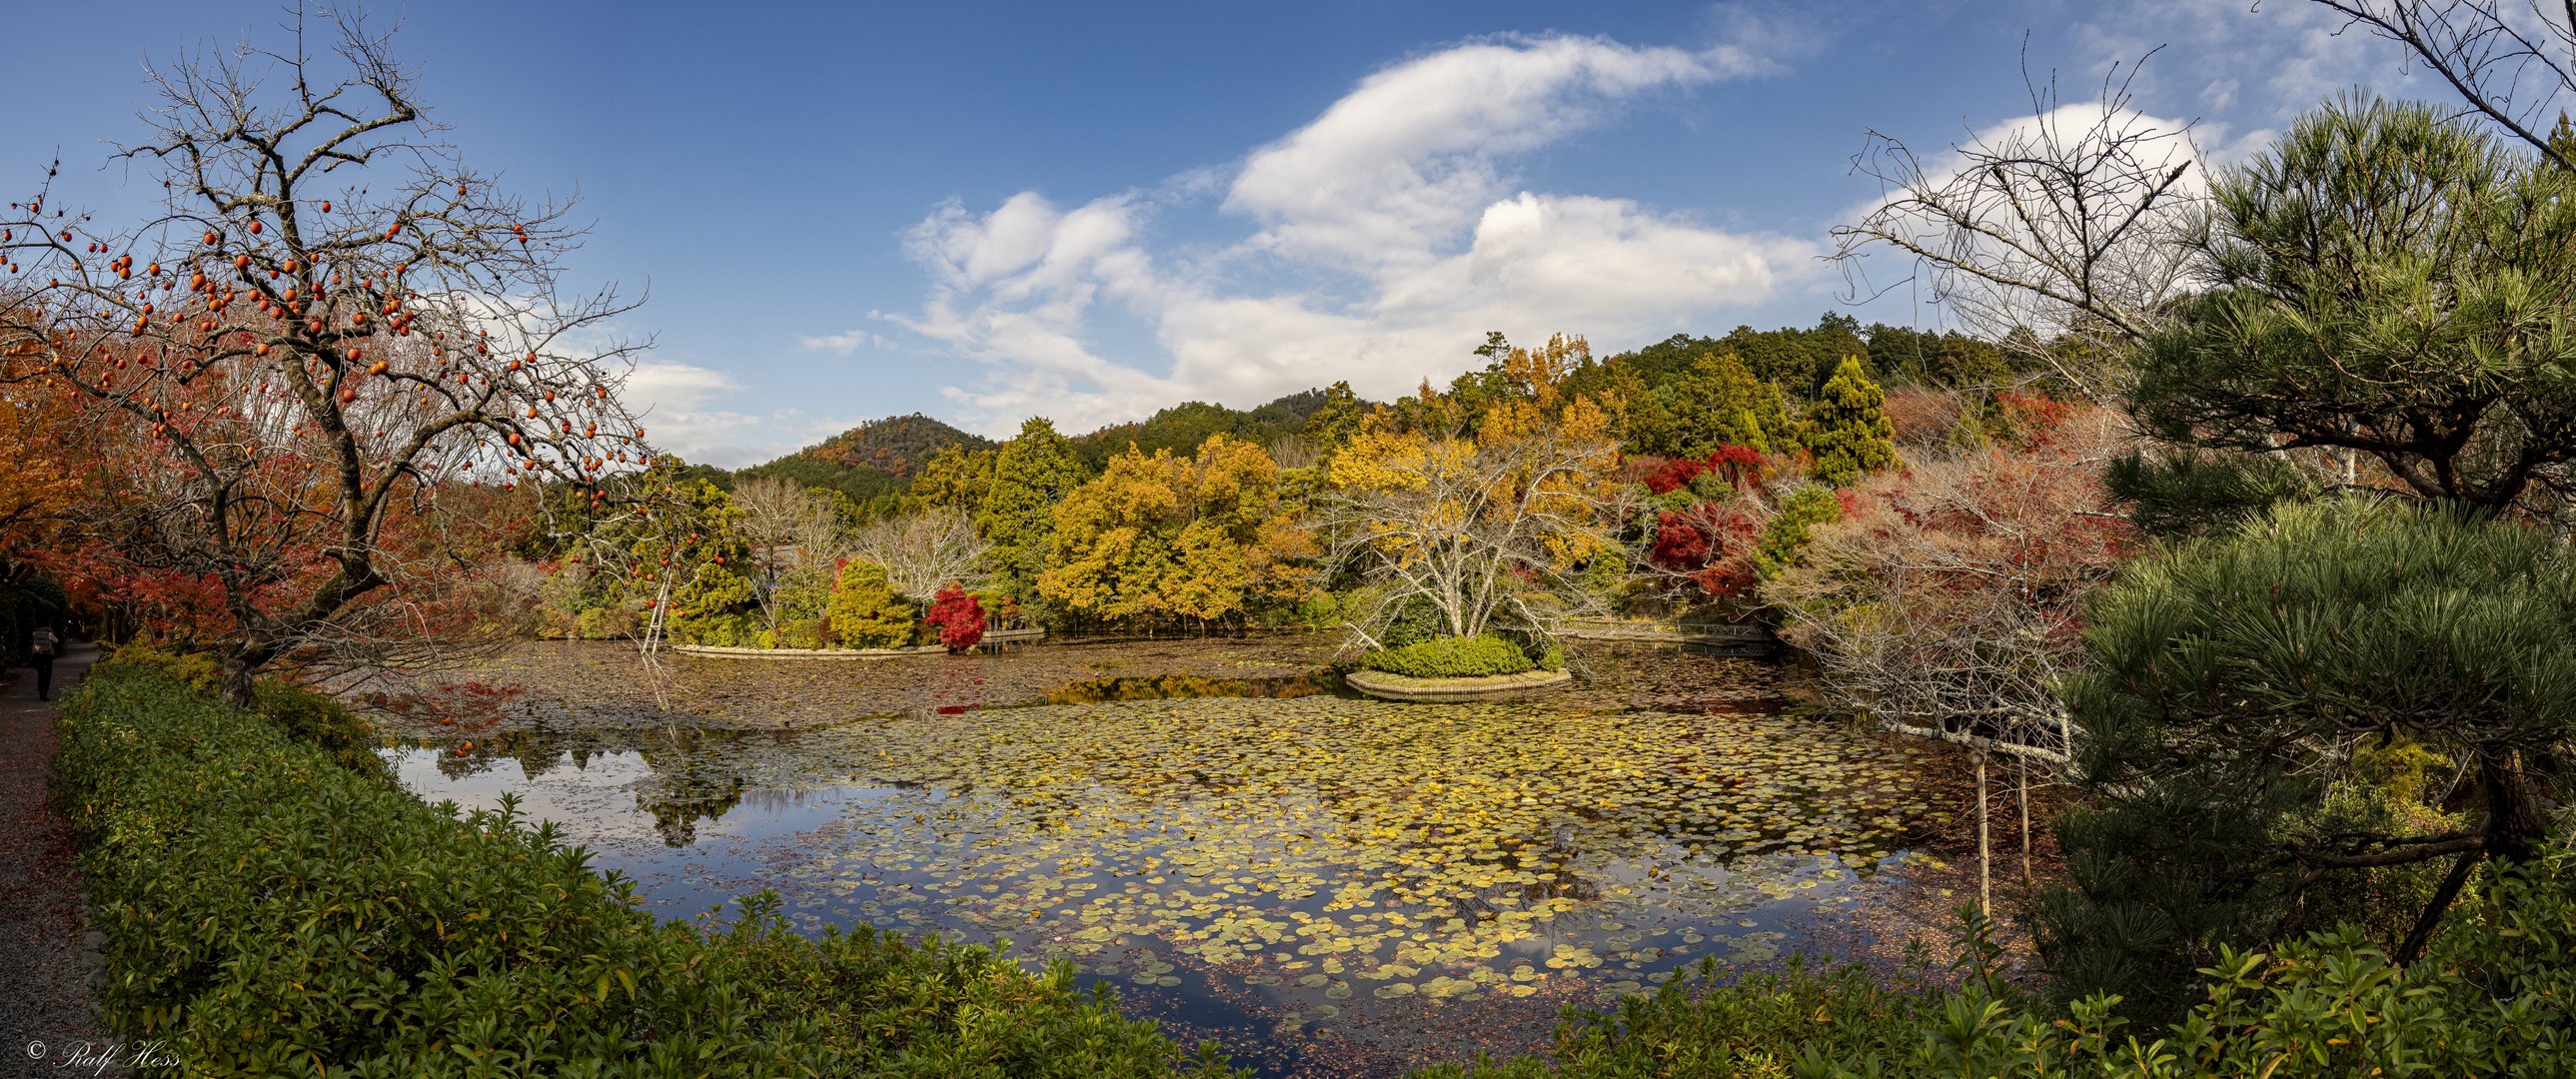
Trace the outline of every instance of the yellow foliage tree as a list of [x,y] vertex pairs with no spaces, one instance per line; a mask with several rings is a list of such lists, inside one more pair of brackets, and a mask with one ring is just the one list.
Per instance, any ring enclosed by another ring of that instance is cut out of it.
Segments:
[[1618,461],[1614,414],[1584,396],[1559,403],[1545,365],[1512,366],[1514,370],[1539,372],[1526,393],[1489,404],[1474,436],[1429,433],[1386,412],[1376,413],[1328,468],[1334,489],[1323,522],[1341,560],[1355,564],[1379,586],[1379,602],[1356,612],[1354,627],[1374,647],[1374,628],[1411,603],[1427,603],[1438,612],[1447,635],[1473,638],[1495,624],[1547,636],[1562,616],[1594,605],[1580,575],[1619,554],[1610,526],[1619,516],[1604,504],[1616,496],[1610,477]]
[[901,647],[911,642],[915,617],[912,606],[895,591],[885,567],[866,561],[851,561],[841,570],[837,587],[826,607],[831,636],[846,646],[859,649]]
[[1218,434],[1202,445],[1193,458],[1180,458],[1163,449],[1149,456],[1132,446],[1058,505],[1048,567],[1038,581],[1039,593],[1051,602],[1095,617],[1155,626],[1186,620],[1208,623],[1238,617],[1258,605],[1299,599],[1309,586],[1313,541],[1282,505],[1278,467],[1260,446]]

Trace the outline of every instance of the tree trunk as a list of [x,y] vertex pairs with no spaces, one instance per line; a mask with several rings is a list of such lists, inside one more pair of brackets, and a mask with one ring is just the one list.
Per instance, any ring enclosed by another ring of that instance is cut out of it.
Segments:
[[2462,853],[2400,947],[2396,961],[2401,965],[2413,962],[2426,945],[2479,859],[2489,856],[2503,862],[2522,863],[2537,858],[2549,832],[2550,818],[2544,797],[2522,768],[2520,751],[2483,756],[2479,762],[2480,787],[2487,807],[2484,847]]
[[1991,890],[1991,851],[1988,809],[1988,783],[1986,755],[1980,753],[1976,761],[1976,787],[1980,884],[1980,909],[1988,918],[1992,917]]
[[2471,850],[2461,853],[2435,895],[2422,912],[2399,949],[2395,962],[2401,966],[2412,964],[2421,953],[2449,907],[2465,883],[2472,868],[2485,853],[2481,850]]
[[237,707],[248,709],[252,703],[257,670],[265,661],[247,653],[234,653],[226,656],[223,662],[222,692],[225,699]]
[[2498,859],[2525,863],[2537,857],[2548,833],[2550,821],[2546,804],[2536,785],[2523,770],[2519,751],[2508,751],[2499,756],[2487,756],[2480,762],[2480,781],[2488,812],[2487,852]]

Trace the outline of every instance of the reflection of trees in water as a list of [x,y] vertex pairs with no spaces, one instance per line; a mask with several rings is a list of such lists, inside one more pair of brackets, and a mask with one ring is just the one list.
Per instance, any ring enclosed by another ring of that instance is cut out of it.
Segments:
[[1076,682],[1049,692],[1046,704],[1061,705],[1204,698],[1290,699],[1330,692],[1336,688],[1336,677],[1329,674],[1311,674],[1259,679],[1224,679],[1190,675],[1171,675],[1151,677],[1112,677]]
[[585,772],[595,760],[620,754],[632,754],[644,764],[648,774],[636,791],[637,806],[652,815],[665,843],[678,848],[694,842],[698,823],[717,819],[740,804],[751,787],[752,751],[764,740],[785,743],[792,733],[714,730],[672,725],[648,729],[593,729],[554,732],[521,730],[496,734],[465,756],[439,753],[436,768],[445,779],[458,780],[488,771],[504,761],[514,762],[523,777],[533,781],[567,764]]
[[676,848],[688,846],[695,841],[697,824],[702,820],[712,822],[740,804],[745,796],[744,780],[737,776],[680,775],[667,777],[661,776],[637,794],[638,805],[653,816],[656,830],[668,846]]

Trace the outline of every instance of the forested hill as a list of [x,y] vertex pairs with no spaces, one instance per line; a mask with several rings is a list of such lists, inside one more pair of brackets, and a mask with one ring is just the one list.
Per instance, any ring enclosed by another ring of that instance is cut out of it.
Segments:
[[1109,458],[1133,445],[1149,454],[1163,448],[1182,455],[1193,453],[1209,436],[1220,433],[1267,447],[1304,429],[1309,419],[1326,402],[1326,391],[1318,388],[1287,395],[1248,411],[1232,409],[1222,405],[1193,401],[1165,408],[1144,421],[1113,425],[1073,439],[1077,454],[1094,471],[1103,468]]
[[[873,420],[790,455],[723,476],[708,474],[722,485],[748,478],[775,477],[844,493],[860,506],[881,513],[884,501],[904,493],[918,467],[943,450],[956,446],[970,451],[994,448],[998,443],[919,413]],[[1194,401],[1165,408],[1146,420],[1114,425],[1071,439],[1081,460],[1095,471],[1132,444],[1149,453],[1162,448],[1189,455],[1211,435],[1221,433],[1268,447],[1300,431],[1327,398],[1323,389],[1294,393],[1247,411]]]
[[[1873,378],[1892,386],[1954,387],[2007,384],[2025,375],[2002,349],[1956,333],[1927,333],[1901,327],[1861,324],[1848,316],[1827,313],[1812,327],[1760,331],[1744,325],[1721,337],[1680,335],[1596,362],[1587,361],[1571,377],[1570,388],[1580,392],[1616,390],[1632,396],[1630,449],[1650,453],[1705,451],[1672,429],[1690,414],[1743,402],[1700,400],[1727,387],[1702,366],[1703,357],[1733,355],[1757,384],[1773,387],[1784,402],[1802,401],[1816,391],[1845,357],[1860,357]],[[922,465],[945,448],[990,449],[999,444],[922,414],[873,420],[797,453],[727,475],[708,468],[708,478],[728,487],[733,480],[772,476],[845,493],[868,514],[888,512]],[[1186,455],[1219,432],[1284,454],[1297,452],[1291,441],[1328,402],[1330,390],[1318,388],[1291,394],[1248,410],[1196,401],[1172,405],[1139,422],[1117,424],[1069,438],[1080,461],[1094,473],[1127,447]],[[1474,397],[1492,369],[1459,375],[1450,392]]]
[[874,499],[901,494],[920,465],[946,448],[989,449],[997,444],[991,440],[959,429],[940,420],[915,413],[870,421],[796,453],[734,473],[736,479],[773,476],[816,487],[841,491],[863,507]]

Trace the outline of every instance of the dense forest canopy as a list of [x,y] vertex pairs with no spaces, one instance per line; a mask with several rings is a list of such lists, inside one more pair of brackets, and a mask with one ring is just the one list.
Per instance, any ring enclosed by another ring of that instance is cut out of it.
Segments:
[[[1583,366],[1573,376],[1572,392],[1638,391],[1641,410],[1661,413],[1677,407],[1667,400],[1696,390],[1695,364],[1732,355],[1759,381],[1778,386],[1785,396],[1812,397],[1845,357],[1860,356],[1872,377],[1892,386],[1940,389],[1999,388],[2028,382],[2037,374],[2014,362],[2005,349],[1954,330],[1927,331],[1858,321],[1829,311],[1812,327],[1762,331],[1741,325],[1720,337],[1681,334]],[[872,420],[787,456],[721,474],[711,469],[700,474],[724,487],[741,478],[769,476],[841,493],[871,516],[894,513],[923,465],[944,450],[990,450],[999,444],[919,413]],[[1165,407],[1144,420],[1115,424],[1069,438],[1079,460],[1095,474],[1131,445],[1148,454],[1164,450],[1188,456],[1216,434],[1261,446],[1278,456],[1301,459],[1316,447],[1302,444],[1314,416],[1327,410],[1334,388],[1319,386],[1243,410],[1198,400]],[[1457,377],[1447,392],[1469,400],[1481,396],[1490,372],[1480,368]],[[1657,450],[1712,449],[1723,439],[1692,447],[1655,442]],[[1495,333],[1473,352],[1483,355],[1507,340]]]

